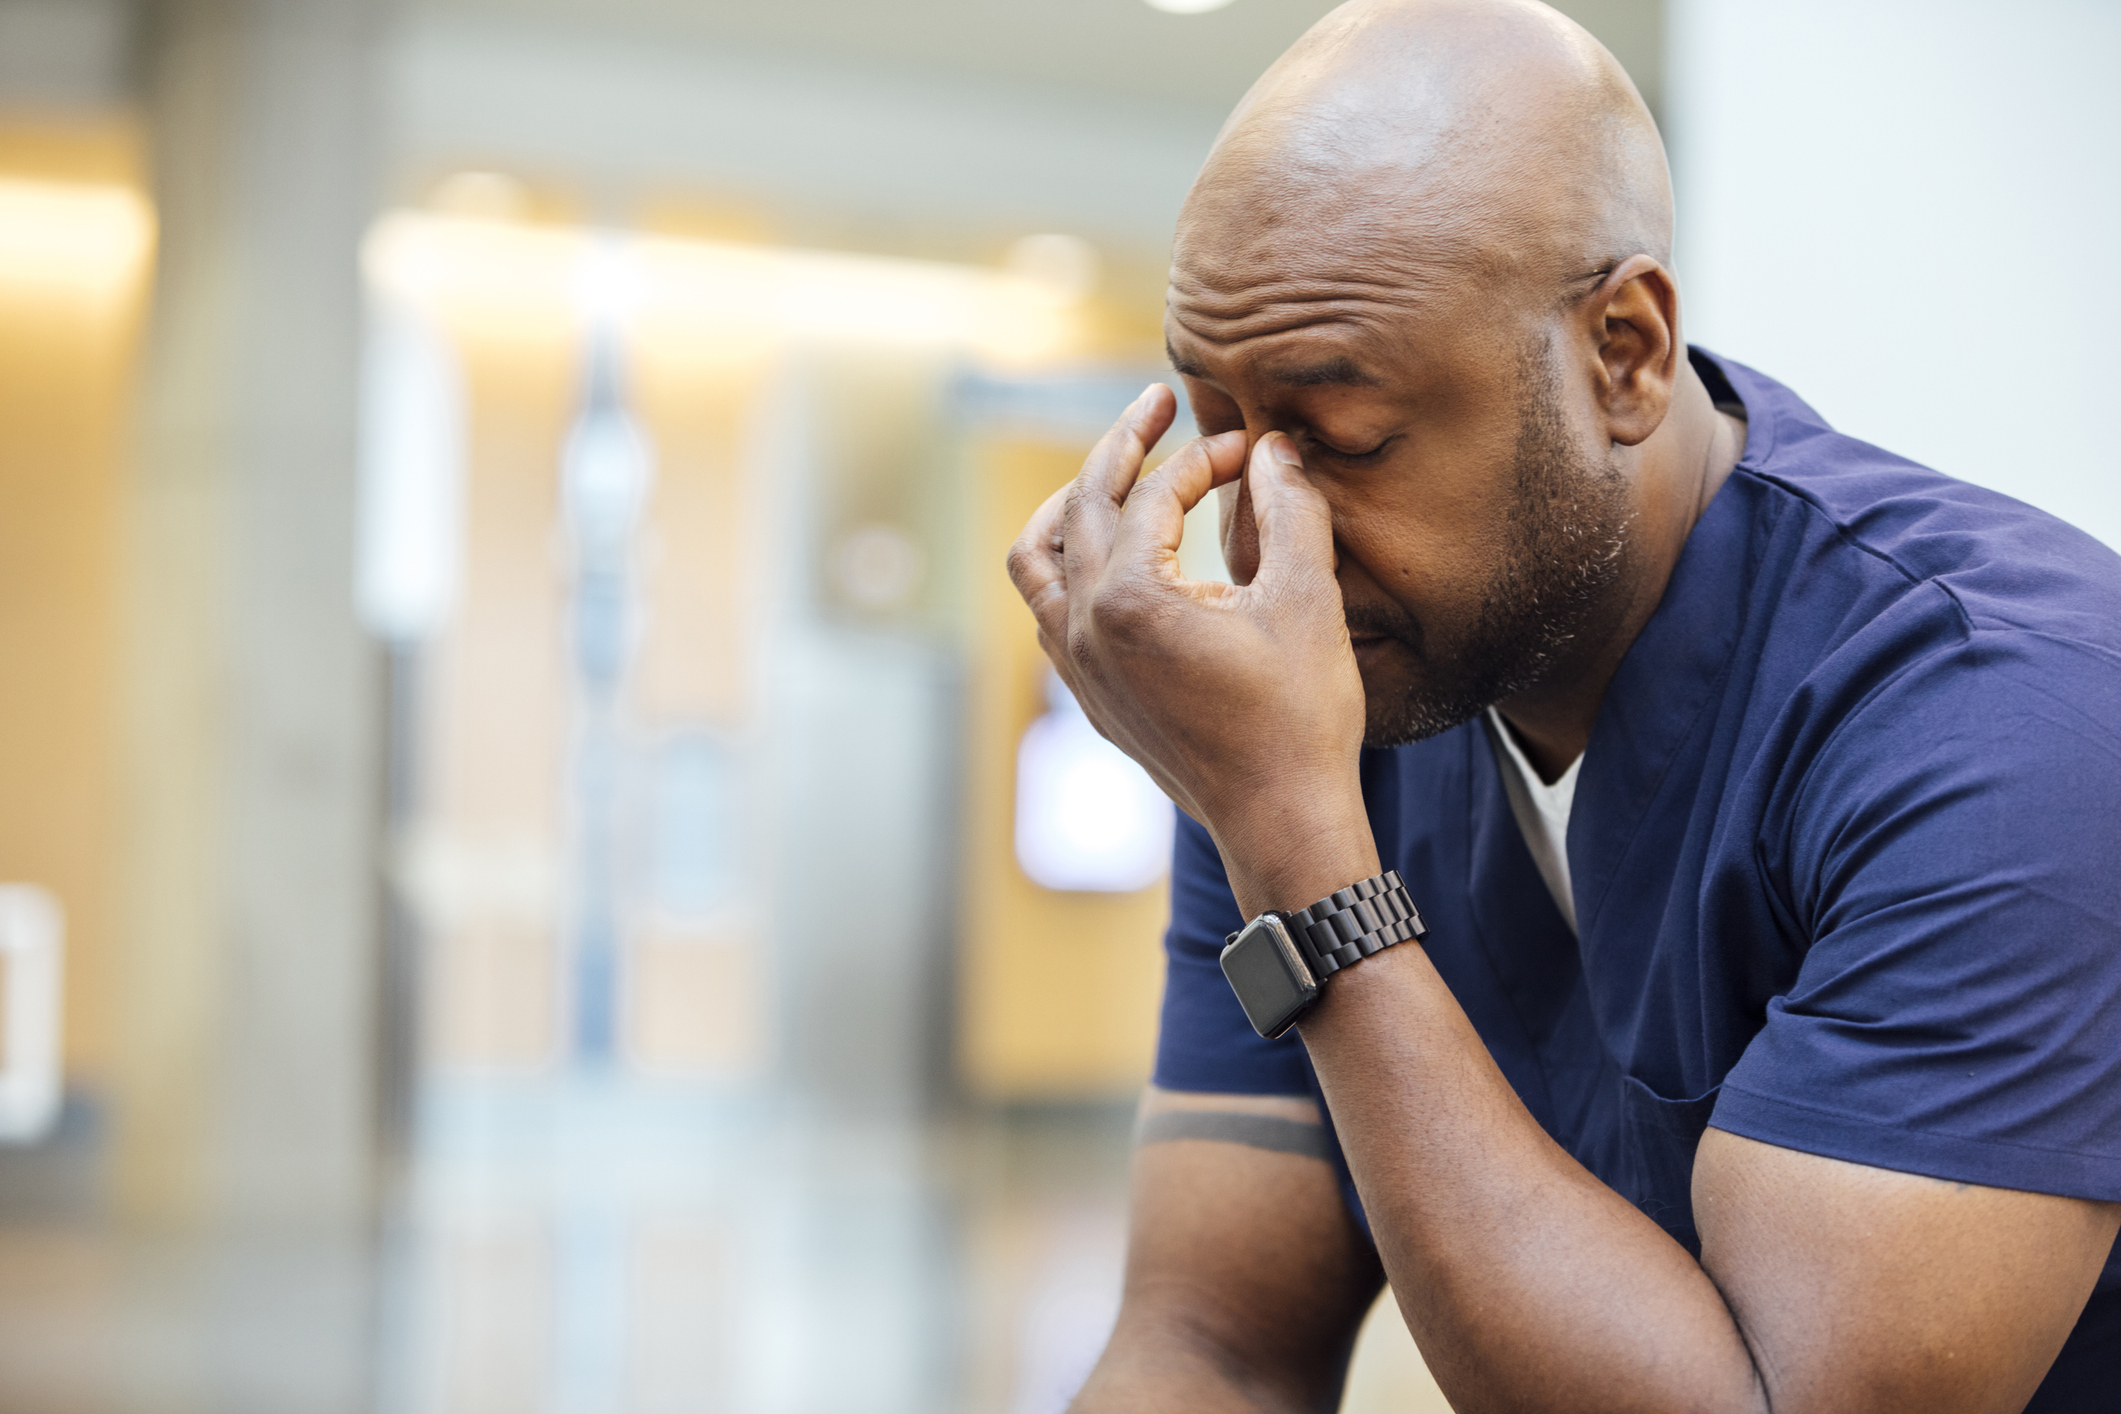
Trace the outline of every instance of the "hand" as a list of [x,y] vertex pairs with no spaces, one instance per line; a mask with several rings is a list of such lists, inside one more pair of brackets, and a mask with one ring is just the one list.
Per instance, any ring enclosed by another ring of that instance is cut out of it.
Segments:
[[[1358,761],[1365,720],[1364,692],[1346,628],[1328,507],[1303,472],[1292,441],[1270,432],[1252,448],[1248,472],[1242,431],[1190,442],[1144,478],[1141,463],[1176,414],[1173,394],[1154,383],[1095,447],[1077,478],[1042,505],[1008,555],[1011,578],[1038,620],[1041,645],[1097,729],[1141,764],[1174,801],[1214,835],[1245,913],[1300,906],[1379,871],[1360,793]],[[1186,514],[1208,491],[1247,475],[1259,546],[1258,570],[1243,587],[1184,579],[1176,558]]]

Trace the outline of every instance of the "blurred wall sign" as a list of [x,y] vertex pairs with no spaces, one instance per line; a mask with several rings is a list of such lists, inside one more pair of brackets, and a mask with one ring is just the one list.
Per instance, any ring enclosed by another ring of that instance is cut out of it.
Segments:
[[4,965],[4,1036],[0,1036],[0,1143],[32,1143],[46,1136],[58,1117],[61,1094],[62,915],[57,901],[43,889],[27,885],[0,885],[0,965]]
[[1058,891],[1127,893],[1146,888],[1164,875],[1169,866],[1175,817],[1173,806],[1142,768],[1097,732],[1058,675],[1047,670],[1048,711],[1027,728],[1018,749],[1015,843],[1018,864],[1035,884]]
[[442,331],[407,303],[372,293],[364,351],[361,398],[357,604],[363,623],[380,638],[401,643],[426,639],[446,624],[457,601],[463,554],[466,415],[462,370]]

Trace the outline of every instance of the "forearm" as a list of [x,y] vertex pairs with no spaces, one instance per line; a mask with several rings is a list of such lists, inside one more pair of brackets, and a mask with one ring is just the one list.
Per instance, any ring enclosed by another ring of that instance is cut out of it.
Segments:
[[1070,1414],[1164,1414],[1175,1409],[1200,1414],[1328,1414],[1339,1407],[1341,1384],[1336,1373],[1305,1381],[1290,1371],[1274,1372],[1256,1368],[1223,1342],[1177,1321],[1125,1319],[1070,1410]]
[[1301,1028],[1402,1312],[1445,1392],[1458,1410],[1757,1410],[1766,1407],[1749,1350],[1714,1283],[1687,1251],[1550,1141],[1515,1095],[1421,948],[1402,945],[1369,959],[1333,982]]
[[[1120,1414],[1172,1410],[1321,1411],[1334,1410],[1355,1336],[1383,1283],[1375,1254],[1344,1204],[1332,1168],[1320,1158],[1276,1144],[1263,1148],[1240,1127],[1218,1138],[1195,1127],[1191,1137],[1145,1138],[1136,1151],[1131,1198],[1128,1266],[1121,1312],[1107,1349],[1075,1406],[1080,1414]],[[1317,1113],[1306,1098],[1150,1092],[1143,1113],[1316,1125]]]

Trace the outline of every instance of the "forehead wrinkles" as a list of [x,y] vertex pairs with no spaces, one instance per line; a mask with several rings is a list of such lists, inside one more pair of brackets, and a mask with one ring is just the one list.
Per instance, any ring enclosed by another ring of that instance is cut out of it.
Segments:
[[1196,336],[1217,343],[1235,343],[1312,326],[1343,323],[1369,334],[1405,334],[1410,323],[1446,314],[1471,293],[1465,270],[1441,251],[1417,247],[1403,235],[1398,245],[1345,229],[1334,235],[1319,234],[1301,243],[1293,239],[1184,242],[1175,256],[1166,300],[1170,322]]
[[1170,320],[1188,333],[1215,343],[1234,343],[1322,324],[1350,324],[1374,331],[1413,312],[1417,302],[1403,285],[1387,281],[1345,277],[1334,279],[1277,278],[1249,284],[1216,285],[1175,270],[1167,298]]
[[1248,338],[1322,322],[1347,321],[1376,326],[1442,310],[1469,296],[1485,276],[1473,252],[1465,206],[1431,184],[1422,203],[1377,199],[1383,172],[1343,173],[1336,184],[1282,183],[1267,190],[1260,181],[1202,183],[1188,204],[1174,252],[1166,302],[1176,323],[1204,337],[1220,340]]

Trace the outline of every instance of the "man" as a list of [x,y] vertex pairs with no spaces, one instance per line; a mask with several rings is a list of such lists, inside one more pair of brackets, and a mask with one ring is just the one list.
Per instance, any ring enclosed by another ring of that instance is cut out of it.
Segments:
[[[1836,434],[1784,387],[1682,343],[1666,171],[1654,127],[1626,78],[1587,34],[1530,0],[1358,0],[1327,17],[1265,76],[1228,123],[1183,211],[1166,330],[1203,436],[1136,481],[1176,409],[1152,386],[1027,528],[1009,563],[1052,658],[1100,730],[1142,762],[1181,807],[1163,1036],[1138,1150],[1125,1303],[1082,1411],[1333,1409],[1356,1327],[1384,1278],[1446,1396],[1461,1410],[2084,1411],[2121,1409],[2121,961],[2121,560],[2058,521]],[[1184,581],[1175,560],[1184,511],[1218,486],[1233,587]],[[1795,268],[1761,270],[1820,338],[1843,337]],[[2040,356],[2034,349],[1968,349],[1970,398],[1984,359]]]

